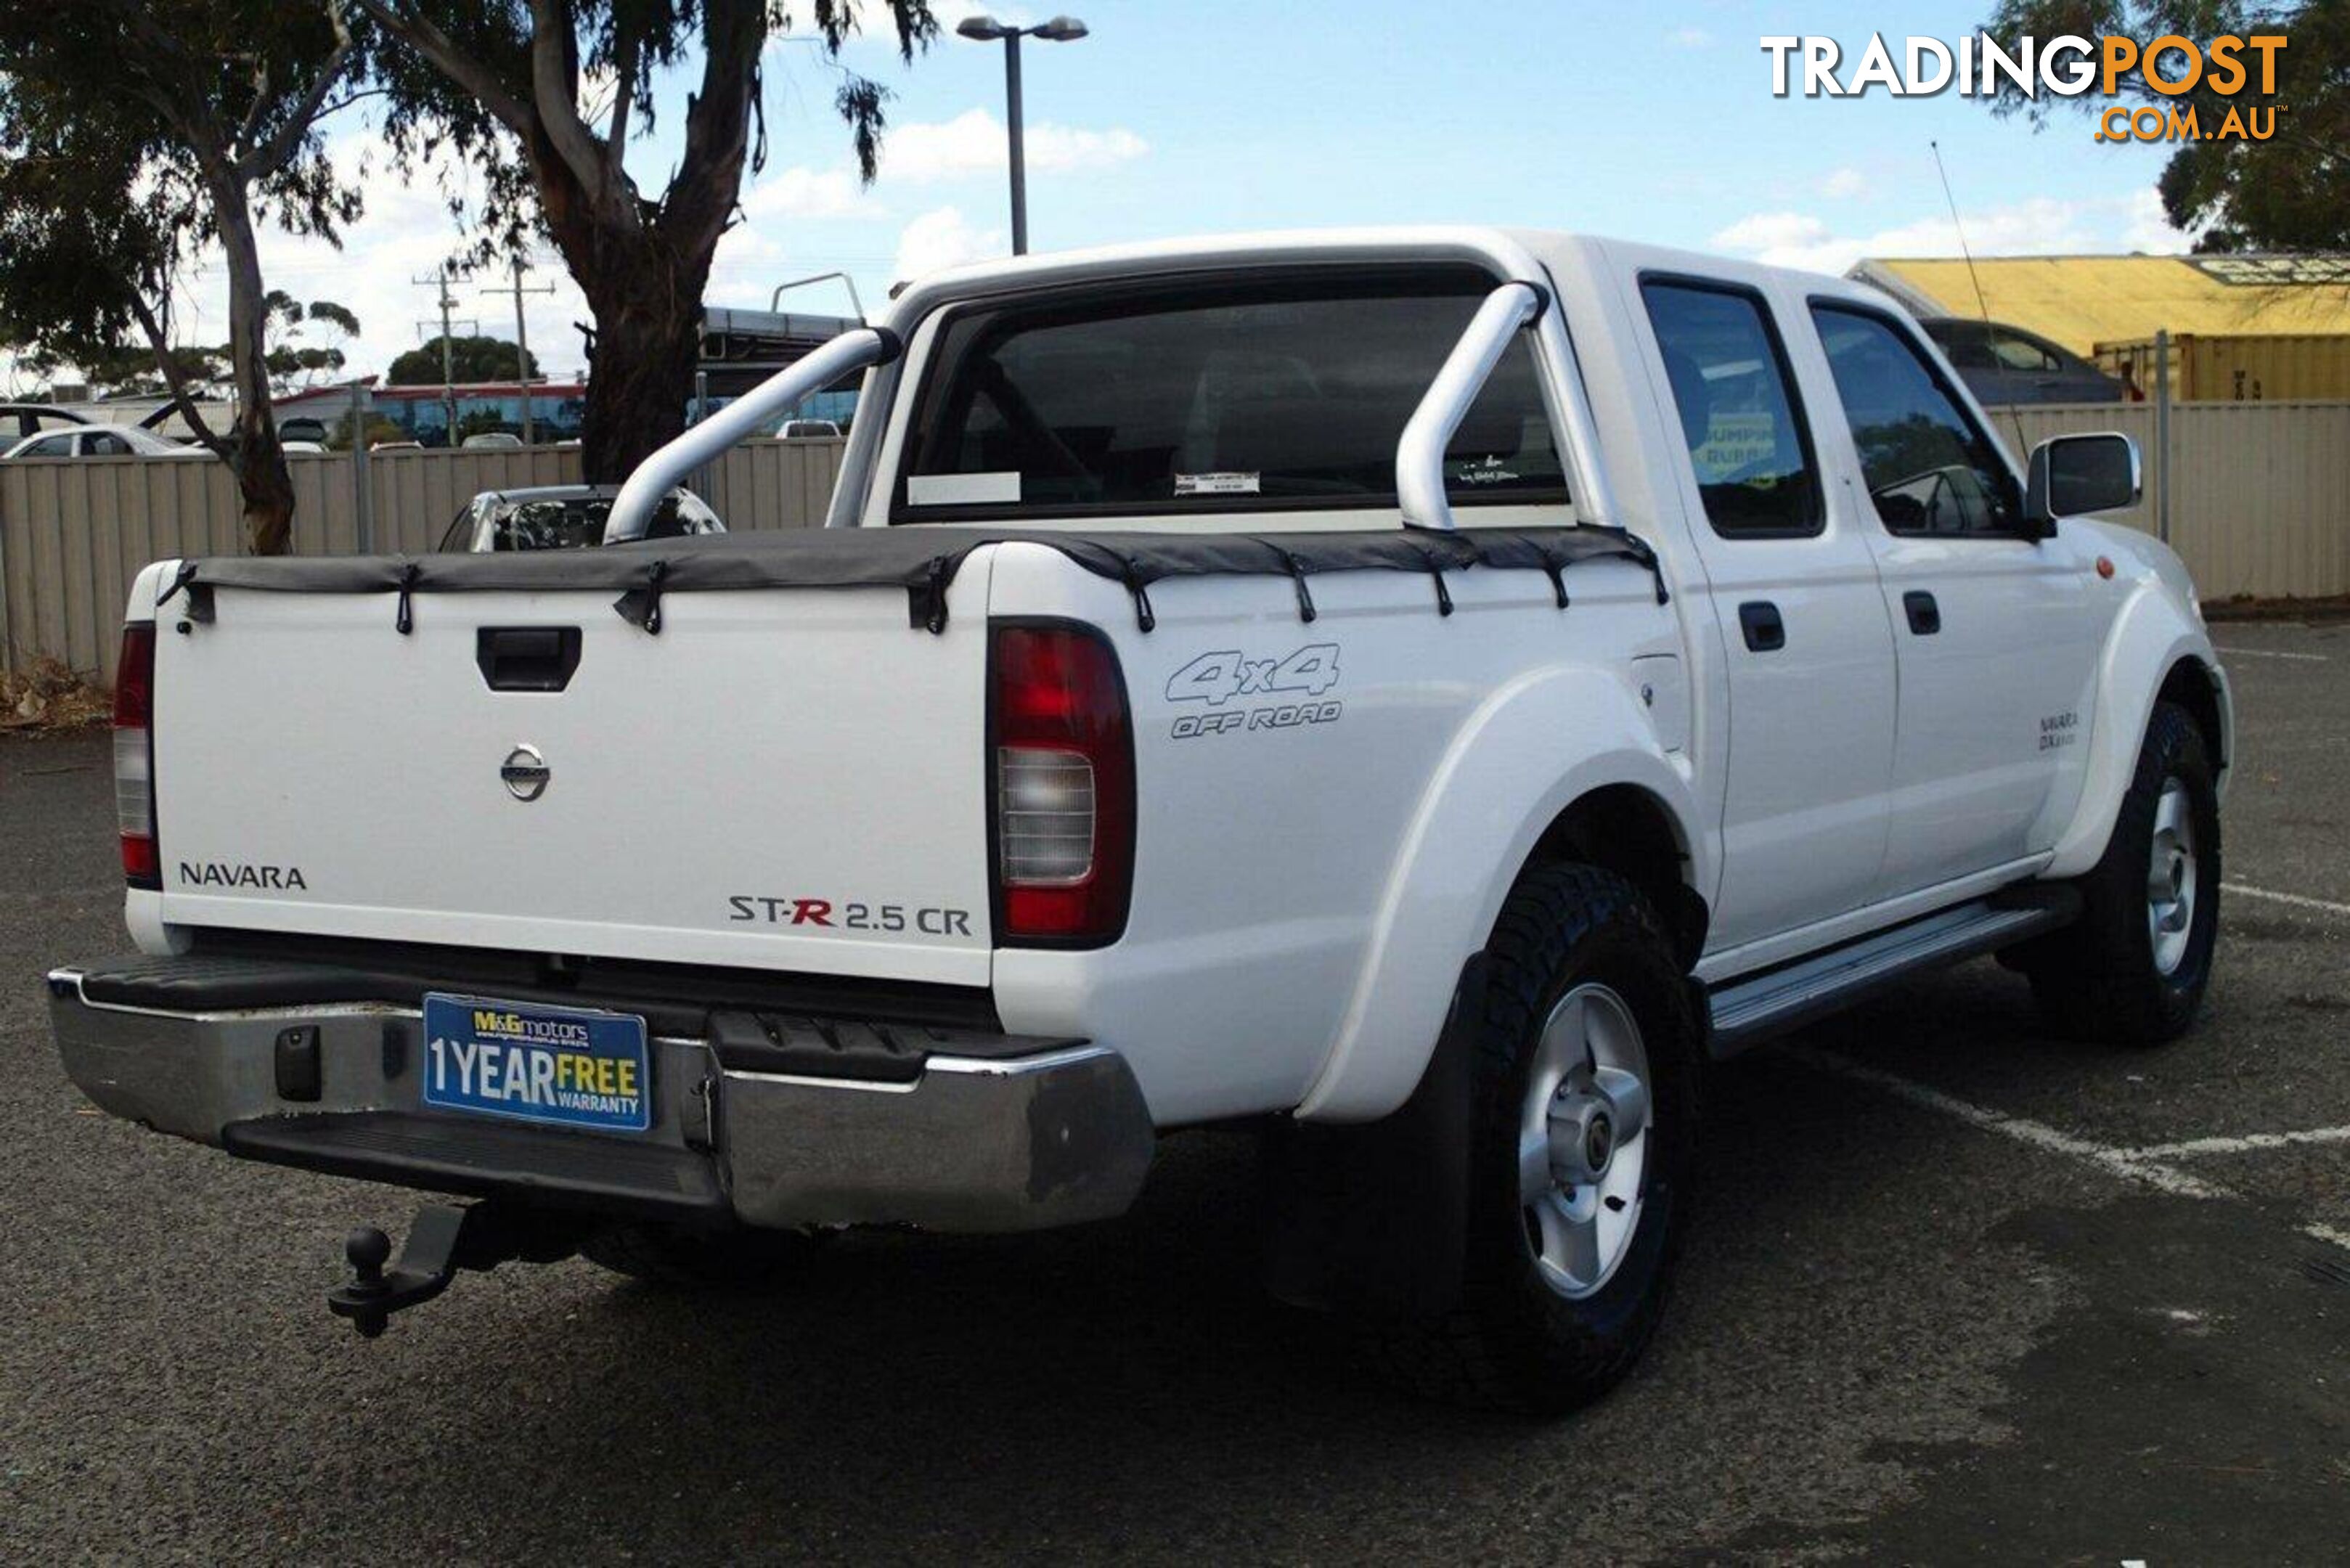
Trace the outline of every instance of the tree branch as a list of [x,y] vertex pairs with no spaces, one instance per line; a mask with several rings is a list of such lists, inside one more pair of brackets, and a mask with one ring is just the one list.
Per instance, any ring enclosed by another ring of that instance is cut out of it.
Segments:
[[416,48],[432,66],[474,99],[492,116],[527,143],[536,127],[536,118],[528,105],[512,92],[494,72],[464,52],[444,32],[429,20],[380,0],[350,0],[352,4],[396,36]]
[[749,117],[765,15],[760,0],[706,0],[702,9],[704,68],[701,90],[688,100],[684,151],[663,202],[663,223],[678,231],[678,244],[687,254],[702,251],[723,231],[738,198],[747,144]]
[[598,193],[606,191],[612,176],[604,151],[579,115],[577,100],[578,59],[576,35],[567,0],[532,0],[533,28],[531,48],[533,96],[546,140],[583,188]]
[[635,32],[625,32],[619,39],[615,67],[617,80],[616,97],[606,138],[607,156],[619,164],[625,157],[625,142],[639,58],[639,40]]
[[242,182],[252,182],[280,170],[289,162],[318,119],[325,99],[351,60],[354,47],[348,39],[338,45],[292,113],[262,146],[250,148],[235,159],[235,171]]
[[253,99],[232,141],[233,146],[244,146],[256,134],[269,99],[268,90],[269,76],[268,65],[265,59],[255,66],[253,75]]
[[188,389],[188,385],[172,358],[165,335],[140,291],[134,288],[130,291],[130,307],[150,344],[160,373],[172,395],[173,402],[200,441],[222,462],[231,462],[230,447],[224,441],[213,431],[199,411]]

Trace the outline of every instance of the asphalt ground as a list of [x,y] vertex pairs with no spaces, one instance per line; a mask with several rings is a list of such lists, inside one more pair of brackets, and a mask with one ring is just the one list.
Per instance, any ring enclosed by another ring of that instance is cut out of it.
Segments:
[[1544,1426],[1406,1402],[1365,1377],[1325,1324],[1268,1304],[1253,1282],[1248,1139],[1208,1132],[1170,1138],[1139,1209],[1122,1222],[1008,1242],[857,1237],[779,1293],[694,1298],[617,1281],[581,1262],[473,1275],[366,1344],[323,1310],[348,1226],[402,1227],[415,1199],[390,1190],[245,1164],[98,1116],[63,1077],[48,1040],[40,971],[122,947],[104,737],[0,744],[0,1559],[619,1561],[1118,1556],[1131,1559],[2339,1563],[2350,1551],[2350,627],[2223,627],[2242,719],[2218,975],[2199,1029],[2153,1054],[2086,1048],[2043,1033],[2021,982],[1984,962],[1940,976],[1721,1071],[1710,1087],[1706,1177],[1672,1312],[1638,1372],[1596,1408]]

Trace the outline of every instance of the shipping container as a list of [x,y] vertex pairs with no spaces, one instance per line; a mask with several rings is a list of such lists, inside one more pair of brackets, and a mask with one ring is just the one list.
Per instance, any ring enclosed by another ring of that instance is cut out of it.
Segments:
[[[2171,393],[2174,401],[2350,400],[2350,334],[2196,335],[2179,333],[2169,339]],[[2154,337],[2097,344],[2093,356],[2099,368],[2125,381],[2133,399],[2153,399],[2158,380]]]

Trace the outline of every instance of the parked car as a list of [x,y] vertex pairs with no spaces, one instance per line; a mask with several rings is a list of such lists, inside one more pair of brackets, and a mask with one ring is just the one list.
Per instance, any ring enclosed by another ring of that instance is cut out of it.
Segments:
[[2119,402],[2126,397],[2124,384],[2086,359],[2042,337],[2012,326],[1953,317],[1926,317],[1920,323],[1978,400],[1985,405]]
[[785,421],[778,432],[783,439],[837,439],[843,434],[837,421],[816,419],[794,419]]
[[[2059,436],[2015,467],[1932,340],[1866,288],[1815,275],[1598,239],[1436,227],[1156,244],[940,272],[650,457],[614,499],[601,550],[415,559],[217,557],[148,566],[130,595],[116,718],[127,920],[140,954],[60,967],[47,979],[66,1069],[103,1110],[247,1158],[478,1199],[423,1209],[402,1251],[362,1230],[329,1306],[370,1334],[471,1267],[581,1251],[619,1272],[694,1282],[790,1273],[812,1233],[860,1223],[1016,1232],[1124,1212],[1170,1129],[1253,1127],[1267,1139],[1265,1257],[1281,1296],[1354,1319],[1399,1376],[1463,1401],[1555,1412],[1620,1377],[1656,1327],[1692,1201],[1705,1065],[1932,967],[1996,952],[2062,1031],[2148,1048],[2190,1028],[2215,962],[2222,794],[2234,752],[2230,691],[2178,557],[2147,534],[2090,518],[2137,500],[2137,455],[2121,435]],[[677,481],[814,390],[863,370],[867,391],[822,529],[634,547]]]
[[11,444],[47,430],[53,430],[60,426],[78,426],[90,422],[84,416],[53,405],[29,402],[0,402],[0,444]]
[[203,446],[175,443],[135,425],[81,424],[26,437],[0,453],[0,459],[136,456],[165,458],[209,458],[213,453]]
[[[459,513],[442,535],[438,550],[442,553],[493,553],[582,548],[599,545],[619,487],[615,486],[561,485],[480,493]],[[662,538],[725,533],[723,524],[704,502],[689,490],[680,487],[671,490],[657,511],[646,536]]]
[[463,449],[477,450],[493,449],[520,449],[524,444],[519,435],[505,431],[484,431],[465,436],[461,444]]

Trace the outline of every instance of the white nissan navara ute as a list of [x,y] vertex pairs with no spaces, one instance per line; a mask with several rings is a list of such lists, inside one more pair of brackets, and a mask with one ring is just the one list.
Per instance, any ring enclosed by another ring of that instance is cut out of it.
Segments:
[[[941,273],[653,456],[627,483],[598,552],[159,562],[135,582],[117,697],[116,766],[131,954],[48,976],[64,1065],[104,1110],[246,1158],[457,1196],[424,1208],[396,1262],[381,1231],[355,1231],[330,1306],[370,1335],[465,1269],[580,1253],[628,1273],[692,1282],[787,1272],[822,1231],[871,1224],[1002,1232],[1102,1220],[1128,1209],[1168,1129],[1253,1122],[1267,1138],[1266,1273],[1276,1294],[1347,1315],[1406,1379],[1441,1396],[1545,1412],[1585,1401],[1625,1372],[1656,1326],[1688,1214],[1706,1064],[1929,967],[1996,953],[2064,1032],[2150,1046],[2190,1026],[2212,967],[2232,706],[2189,580],[2168,548],[2093,515],[2137,504],[2137,455],[2121,435],[2059,436],[2016,468],[1930,342],[1884,298],[1847,282],[1597,239],[1463,228],[1258,235],[1038,257]],[[864,392],[825,528],[782,535],[644,538],[658,499],[744,431],[859,369]]]

